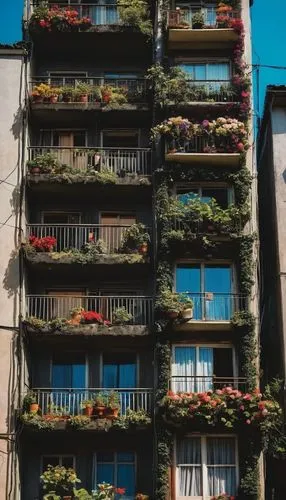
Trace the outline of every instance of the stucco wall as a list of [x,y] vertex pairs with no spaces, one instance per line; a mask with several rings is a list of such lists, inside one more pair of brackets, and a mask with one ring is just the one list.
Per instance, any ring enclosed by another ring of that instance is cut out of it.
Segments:
[[0,295],[0,430],[1,437],[0,446],[1,455],[0,470],[0,499],[13,498],[8,495],[17,490],[16,486],[17,478],[17,461],[13,452],[14,444],[14,430],[15,410],[18,405],[17,395],[18,375],[18,367],[16,347],[17,330],[12,327],[18,327],[19,301],[19,277],[18,242],[19,210],[19,186],[21,178],[20,172],[22,153],[22,114],[21,110],[22,96],[23,68],[22,55],[5,55],[0,53],[0,73],[1,77],[0,96],[0,232],[0,274],[1,278]]

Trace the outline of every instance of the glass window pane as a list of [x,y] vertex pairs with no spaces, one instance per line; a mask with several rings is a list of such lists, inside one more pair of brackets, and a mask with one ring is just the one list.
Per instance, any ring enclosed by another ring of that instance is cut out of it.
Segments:
[[128,496],[132,496],[132,498],[135,494],[135,468],[134,464],[119,464],[117,468],[117,482],[116,486],[126,488],[126,492],[125,495]]
[[176,270],[176,292],[187,292],[199,293],[201,290],[201,270],[199,265],[183,264],[178,264]]
[[205,292],[212,292],[216,293],[227,294],[231,293],[231,268],[228,266],[205,266]]
[[103,387],[106,388],[114,388],[118,387],[118,365],[116,364],[107,364],[103,365]]
[[97,453],[97,461],[100,462],[114,462],[114,454],[115,453],[106,451],[102,451]]
[[118,452],[117,455],[117,462],[135,462],[135,457],[133,452]]
[[235,465],[235,440],[232,438],[207,438],[207,464],[210,465],[226,465],[224,464]]
[[53,364],[52,369],[52,387],[55,388],[70,388],[72,384],[71,369],[72,365],[64,364]]
[[194,377],[196,373],[196,347],[185,347],[175,347],[174,358],[174,362],[172,368],[172,389],[176,392],[183,391],[190,392],[195,390],[195,381]]
[[134,364],[120,364],[119,367],[119,383],[118,387],[121,388],[132,388],[136,387],[136,365]]
[[85,388],[86,384],[86,369],[85,364],[73,364],[72,367],[72,383],[71,387],[75,389],[81,388]]
[[201,438],[186,438],[178,441],[177,446],[177,465],[195,465],[193,464],[201,465]]
[[208,467],[208,482],[207,487],[208,491],[208,495],[212,496],[221,494],[223,491],[229,495],[236,495],[236,472],[235,467],[214,467],[210,466],[212,467]]
[[112,464],[108,464],[98,463],[97,465],[97,469],[96,480],[97,484],[104,482],[114,485],[115,481],[114,472],[114,465]]

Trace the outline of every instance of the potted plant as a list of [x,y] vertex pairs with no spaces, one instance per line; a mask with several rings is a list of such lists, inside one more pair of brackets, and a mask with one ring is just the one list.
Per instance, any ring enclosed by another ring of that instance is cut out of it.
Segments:
[[48,465],[47,468],[40,477],[43,486],[43,490],[50,492],[48,493],[54,492],[62,497],[67,499],[72,497],[74,489],[77,483],[82,482],[78,478],[76,473],[74,469],[58,465],[56,466]]
[[84,411],[84,415],[91,417],[93,413],[94,400],[83,400],[81,403],[81,407],[82,407]]
[[29,391],[24,398],[23,403],[25,408],[28,409],[30,413],[37,413],[39,410],[39,406],[36,395],[33,391]]
[[141,223],[136,223],[125,229],[122,238],[122,250],[132,253],[136,253],[138,252],[144,255],[148,252],[148,244],[150,241],[150,235],[146,230],[146,226]]
[[99,418],[103,418],[106,407],[106,399],[107,401],[106,395],[101,393],[97,393],[94,401],[95,409],[96,413]]
[[57,239],[51,236],[48,236],[40,238],[36,237],[35,235],[31,235],[30,237],[29,235],[29,245],[37,252],[52,252],[57,243]]
[[113,90],[111,86],[106,85],[101,87],[101,94],[103,103],[108,104],[110,101],[112,97]]
[[136,500],[149,500],[149,496],[141,493],[137,493],[135,499]]
[[127,311],[125,307],[120,307],[122,308],[117,308],[113,313],[113,317],[112,315],[113,320],[113,324],[118,325],[123,325],[130,322],[133,318],[132,314]]
[[56,87],[51,87],[49,93],[49,99],[50,103],[54,104],[57,103],[60,92],[61,94],[61,89]]
[[106,414],[107,418],[113,419],[118,417],[119,410],[120,406],[120,400],[119,395],[118,393],[114,391],[110,391],[107,398]]
[[90,84],[86,82],[80,81],[81,82],[77,82],[74,90],[74,94],[76,98],[76,100],[82,103],[86,103],[88,102],[88,98],[91,92],[91,88],[92,88]]
[[41,83],[39,84],[34,86],[32,91],[31,94],[31,95],[33,102],[38,103],[43,102],[43,100],[45,100],[49,98],[50,94],[50,85],[48,84]]
[[155,307],[165,314],[171,319],[176,319],[182,311],[182,304],[179,300],[179,294],[174,292],[168,289],[164,289],[161,293],[156,300]]
[[202,11],[201,11],[194,13],[192,16],[192,28],[195,29],[202,29],[204,25],[204,15]]
[[63,102],[68,103],[72,102],[73,101],[74,93],[74,87],[70,86],[65,86],[60,89],[60,93],[62,97]]
[[193,300],[185,293],[181,293],[180,295],[179,293],[178,299],[182,307],[180,314],[184,320],[189,320],[193,318]]
[[70,310],[71,319],[68,322],[69,324],[74,325],[76,326],[80,324],[82,317],[83,311],[84,313],[84,308],[80,307],[76,307]]

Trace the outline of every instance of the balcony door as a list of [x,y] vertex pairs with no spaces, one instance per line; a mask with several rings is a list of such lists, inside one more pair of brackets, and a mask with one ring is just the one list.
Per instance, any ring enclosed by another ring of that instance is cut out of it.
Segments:
[[201,11],[204,15],[204,19],[205,25],[211,26],[215,26],[216,22],[216,5],[213,3],[206,3],[201,7],[201,3],[197,3],[188,1],[179,1],[175,3],[175,8],[179,7],[180,9],[184,11],[184,15],[183,19],[191,25],[192,25],[192,16],[196,13]]
[[190,85],[207,86],[208,91],[218,91],[222,85],[229,85],[230,81],[230,66],[229,62],[216,62],[198,63],[191,62],[193,63],[184,63],[179,66],[186,74],[190,81]]
[[60,149],[59,152],[60,157],[59,161],[77,169],[84,169],[88,167],[87,155],[82,151],[76,151],[77,148],[84,148],[86,145],[86,131],[59,131],[56,133],[54,133],[54,137],[55,141]]
[[55,354],[52,360],[51,374],[53,391],[50,396],[51,402],[53,406],[52,410],[60,411],[62,410],[66,413],[75,415],[80,413],[81,403],[86,397],[86,361],[84,353],[59,353]]
[[137,368],[135,355],[126,354],[116,355],[103,355],[102,387],[105,389],[120,389],[121,414],[125,414],[127,408],[137,409],[137,405],[136,396],[133,391],[128,391],[128,389],[135,389],[137,385]]
[[121,177],[125,177],[126,174],[134,174],[139,173],[142,167],[140,164],[140,159],[138,151],[139,143],[139,129],[107,129],[102,131],[101,140],[102,147],[105,148],[104,155],[102,162],[103,166],[108,168]]
[[51,289],[47,291],[47,301],[46,308],[48,312],[49,318],[47,319],[63,318],[70,319],[70,312],[72,308],[79,307],[86,307],[84,296],[86,291],[80,290],[58,290],[60,289],[52,290]]
[[136,223],[136,217],[134,214],[122,213],[102,213],[100,217],[100,224],[104,226],[100,230],[100,237],[104,242],[107,248],[108,253],[113,253],[117,251],[120,247],[122,243],[122,237],[124,233],[124,226],[130,226]]
[[232,269],[230,265],[218,265],[181,263],[177,265],[176,272],[176,291],[179,293],[185,292],[191,297],[194,303],[194,320],[218,321],[230,320],[233,313],[232,280]]
[[224,385],[231,383],[233,377],[234,367],[234,352],[232,347],[193,346],[185,345],[178,345],[173,347],[171,389],[176,392],[201,392],[209,390],[219,388]]

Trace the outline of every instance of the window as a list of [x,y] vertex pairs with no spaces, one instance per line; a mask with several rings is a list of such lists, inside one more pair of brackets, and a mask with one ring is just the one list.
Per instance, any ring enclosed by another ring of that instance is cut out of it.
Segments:
[[75,457],[71,455],[46,455],[42,456],[42,461],[41,472],[45,470],[46,469],[48,465],[56,466],[58,465],[63,466],[67,468],[75,468]]
[[103,227],[100,228],[100,233],[99,238],[103,240],[105,243],[109,252],[112,253],[118,250],[122,243],[122,238],[125,230],[124,226],[130,226],[136,223],[136,217],[134,214],[122,213],[102,213],[100,217],[100,222]]
[[52,388],[69,389],[81,389],[85,388],[86,384],[86,362],[85,355],[81,353],[69,353],[67,352],[63,354],[58,353],[54,355],[52,362]]
[[230,62],[195,62],[186,63],[180,64],[179,67],[186,73],[187,77],[190,81],[190,85],[204,86],[205,90],[219,92],[222,86],[224,88],[230,85],[231,73],[230,66]]
[[197,12],[203,12],[205,17],[205,24],[207,25],[214,26],[216,23],[216,4],[207,2],[206,3],[200,2],[199,4],[194,2],[186,1],[187,2],[181,1],[176,1],[175,6],[185,11],[184,20],[192,24],[192,15]]
[[42,213],[42,223],[45,224],[79,224],[80,222],[81,214],[76,212],[60,212],[46,211]]
[[115,147],[116,148],[137,148],[139,143],[139,134],[138,130],[132,129],[114,129],[110,130],[104,130],[102,133],[102,147],[107,148]]
[[87,72],[81,71],[82,72],[66,71],[68,72],[52,71],[54,72],[49,72],[49,83],[54,86],[59,87],[67,85],[67,86],[74,85],[76,81],[81,81],[87,77]]
[[53,290],[47,290],[48,299],[43,305],[43,310],[44,314],[48,316],[48,319],[63,318],[70,319],[70,310],[76,307],[85,307],[85,299],[83,298],[85,295],[85,291],[81,289],[55,289]]
[[136,489],[135,484],[135,452],[125,452],[102,451],[96,453],[95,460],[95,478],[94,489],[97,484],[104,482],[112,484],[117,487],[126,488],[126,492],[123,498],[132,500],[134,498]]
[[176,451],[177,478],[176,481],[176,499],[179,500],[183,498],[196,498],[201,499],[209,496],[218,495],[223,492],[229,495],[235,495],[237,487],[237,460],[236,439],[233,437],[214,437],[204,436],[202,437],[187,437],[177,442]]
[[233,303],[234,298],[232,295],[232,269],[230,265],[218,264],[205,264],[179,263],[176,268],[176,291],[179,293],[185,292],[191,297],[194,303],[194,320],[230,320],[233,313],[234,304]]
[[103,357],[103,388],[136,388],[136,362],[135,355],[131,354],[127,354],[115,355],[116,354],[108,355],[105,354]]
[[233,190],[225,186],[221,187],[211,186],[183,186],[177,186],[176,190],[178,199],[186,205],[190,199],[198,198],[205,203],[209,203],[211,199],[215,199],[218,204],[221,208],[226,209],[233,201]]
[[[233,377],[233,367],[234,361],[233,356],[234,352],[232,347],[191,346],[186,345],[182,346],[177,345],[173,347],[172,372],[172,389],[176,392],[182,391],[191,392],[201,392],[219,387],[219,381],[223,385]],[[217,381],[213,379],[217,377]]]

